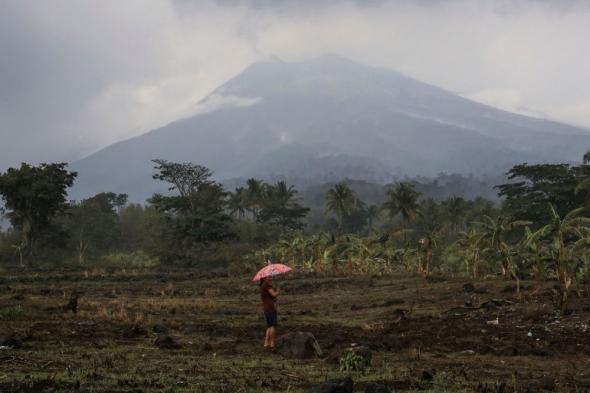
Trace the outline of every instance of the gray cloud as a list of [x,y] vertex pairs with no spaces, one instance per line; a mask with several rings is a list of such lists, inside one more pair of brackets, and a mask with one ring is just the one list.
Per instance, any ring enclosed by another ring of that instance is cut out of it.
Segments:
[[59,0],[44,2],[29,0],[5,0],[0,3],[0,169],[24,161],[38,162],[75,159],[115,141],[133,136],[199,110],[196,103],[213,89],[254,61],[276,56],[291,61],[331,52],[365,63],[395,68],[409,75],[483,102],[523,113],[553,118],[590,127],[590,90],[582,88],[590,83],[590,54],[585,49],[590,30],[590,4],[584,1],[402,1],[318,1],[222,0],[212,1],[168,0],[85,1]]

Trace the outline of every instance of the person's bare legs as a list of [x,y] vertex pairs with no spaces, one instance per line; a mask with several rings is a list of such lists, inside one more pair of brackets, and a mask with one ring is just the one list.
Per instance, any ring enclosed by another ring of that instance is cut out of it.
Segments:
[[275,346],[276,332],[276,328],[275,326],[271,326],[268,330],[269,334],[269,346],[272,348],[276,347]]
[[268,328],[266,329],[265,338],[264,347],[269,347],[270,345],[271,337],[270,328]]

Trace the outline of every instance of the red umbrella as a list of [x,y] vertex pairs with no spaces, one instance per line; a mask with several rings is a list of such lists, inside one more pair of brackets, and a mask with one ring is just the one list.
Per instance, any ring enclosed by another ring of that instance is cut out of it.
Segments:
[[254,276],[253,281],[259,281],[264,278],[269,277],[277,276],[278,275],[285,274],[292,271],[293,269],[283,264],[279,263],[269,263],[269,264],[263,268]]

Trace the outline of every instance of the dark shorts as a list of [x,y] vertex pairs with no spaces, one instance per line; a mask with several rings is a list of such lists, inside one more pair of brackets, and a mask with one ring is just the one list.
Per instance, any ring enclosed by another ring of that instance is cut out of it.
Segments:
[[272,312],[266,312],[264,313],[266,322],[268,327],[277,326],[278,322],[278,316],[276,311]]

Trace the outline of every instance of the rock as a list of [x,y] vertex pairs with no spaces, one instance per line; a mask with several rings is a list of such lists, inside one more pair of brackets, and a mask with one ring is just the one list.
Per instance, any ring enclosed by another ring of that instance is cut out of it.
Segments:
[[382,384],[375,383],[371,383],[366,386],[365,393],[392,393],[390,389],[386,386]]
[[147,330],[141,326],[137,325],[135,325],[125,329],[121,335],[125,338],[132,338],[140,336],[147,336]]
[[17,349],[22,348],[23,344],[21,339],[15,336],[9,336],[11,337],[0,338],[0,347],[6,347],[14,349]]
[[470,283],[467,283],[463,285],[463,291],[467,293],[471,293],[475,291],[475,287],[474,285]]
[[311,358],[315,356],[322,356],[323,354],[319,345],[312,333],[306,332],[293,332],[280,336],[277,341],[277,347],[279,351],[283,356],[301,359]]
[[15,294],[12,298],[12,299],[21,301],[25,300],[25,296],[24,295],[19,293],[20,294]]
[[177,340],[170,336],[160,336],[155,340],[154,345],[155,346],[161,349],[178,349],[182,347],[180,343]]
[[310,389],[309,393],[353,393],[353,382],[351,378],[346,378],[342,379],[335,379],[329,380],[319,385],[314,386]]
[[153,326],[152,329],[154,333],[163,334],[168,333],[169,329],[165,326],[161,324],[157,324]]

